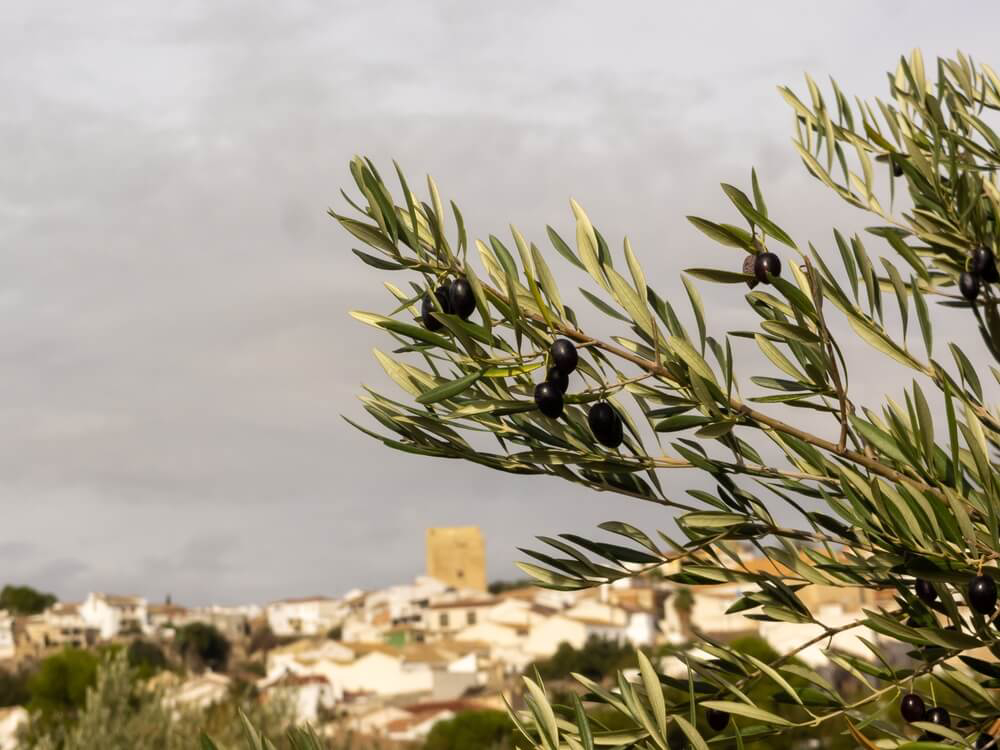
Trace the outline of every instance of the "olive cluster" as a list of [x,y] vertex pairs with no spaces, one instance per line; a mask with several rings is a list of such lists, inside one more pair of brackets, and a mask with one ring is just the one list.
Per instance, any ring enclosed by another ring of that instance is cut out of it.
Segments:
[[[949,713],[945,707],[927,707],[922,697],[914,693],[904,695],[900,703],[900,714],[904,720],[911,723],[921,721],[949,728],[952,720]],[[966,586],[966,598],[971,609],[985,616],[991,616],[997,609],[998,593],[997,585],[991,577],[981,574],[972,578]],[[914,588],[917,597],[927,605],[933,604],[938,598],[938,592],[932,583],[924,579],[916,578]],[[988,747],[1000,747],[994,743],[994,736],[984,733],[978,737],[975,747],[979,750]],[[929,741],[943,738],[938,734],[928,730],[919,739]]]
[[[938,706],[928,708],[921,696],[915,693],[910,693],[903,696],[900,702],[900,714],[907,723],[920,722],[926,722],[947,728],[951,726],[951,716],[946,708]],[[978,736],[975,745],[976,750],[981,750],[1000,747],[993,735],[984,732]],[[919,736],[918,741],[931,741],[944,739],[943,735],[929,729]]]
[[993,251],[986,247],[977,247],[970,256],[967,270],[960,274],[958,284],[961,295],[968,301],[974,301],[978,297],[983,284],[995,283],[1000,280]]
[[[534,399],[537,407],[546,416],[555,419],[562,415],[564,408],[564,395],[568,388],[570,374],[577,368],[579,357],[575,345],[568,339],[560,338],[553,343],[549,351],[550,366],[547,371],[545,380],[537,384],[534,393]],[[623,421],[617,411],[607,401],[601,401],[592,405],[588,411],[588,425],[595,439],[607,448],[617,448],[623,441]]]
[[[444,314],[456,314],[463,319],[467,319],[476,308],[476,301],[471,284],[464,278],[458,278],[435,288],[433,295]],[[431,293],[427,292],[424,296],[421,309],[423,325],[430,331],[438,331],[443,327],[443,323],[435,316],[436,311]]]
[[[986,616],[993,614],[997,607],[998,593],[996,582],[989,576],[980,574],[972,578],[967,587],[966,592],[969,605],[974,611]],[[936,601],[939,593],[930,582],[918,577],[915,581],[915,592],[922,601],[929,605]]]
[[[904,720],[910,723],[921,721],[944,727],[951,727],[951,718],[947,709],[939,706],[928,708],[919,694],[910,693],[902,697],[900,704],[900,713]],[[943,735],[928,731],[919,739],[926,740],[942,739]]]

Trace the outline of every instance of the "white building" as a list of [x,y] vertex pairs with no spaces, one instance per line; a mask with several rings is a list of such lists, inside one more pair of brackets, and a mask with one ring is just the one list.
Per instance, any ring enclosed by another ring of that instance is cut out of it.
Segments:
[[[326,678],[334,674],[337,665],[348,665],[355,659],[354,651],[338,642],[323,638],[300,639],[288,645],[273,649],[267,654],[265,686],[287,675],[322,675]],[[335,685],[335,699],[340,700],[342,691]]]
[[88,625],[97,629],[100,637],[104,640],[114,638],[120,634],[139,633],[148,633],[150,626],[146,600],[139,597],[119,596],[91,592],[79,608],[80,615]]
[[26,709],[20,706],[12,707],[0,707],[0,750],[14,750],[17,746],[17,732],[21,725],[27,721],[29,717]]
[[691,595],[690,607],[677,608],[678,596],[676,592],[664,601],[664,618],[660,625],[669,643],[678,644],[690,641],[692,628],[705,634],[732,637],[744,634],[756,634],[759,630],[759,622],[738,613],[727,614],[727,610],[737,602],[750,587],[746,584],[722,584],[714,586],[694,586],[689,589]]
[[378,624],[394,626],[417,623],[422,620],[423,613],[430,603],[444,596],[449,590],[447,584],[428,576],[418,576],[412,584],[397,585],[369,593],[364,602],[364,610],[370,615],[369,621],[381,620]]
[[341,701],[345,693],[370,694],[386,697],[417,695],[436,700],[449,700],[460,696],[468,689],[485,681],[479,660],[489,649],[483,645],[450,643],[433,645],[412,644],[398,650],[384,645],[350,644],[305,640],[272,651],[268,656],[267,676],[259,683],[263,688],[286,675],[322,677],[328,682],[334,701]]
[[621,627],[623,631],[620,638],[636,646],[652,646],[657,634],[657,619],[654,614],[637,607],[614,604],[594,599],[582,599],[564,613],[566,617]]
[[304,597],[306,598],[286,599],[268,604],[265,610],[269,626],[274,634],[278,636],[311,635],[324,635],[332,628],[340,624],[345,616],[344,606],[338,600],[326,597]]
[[0,660],[14,659],[16,653],[14,633],[14,621],[13,616],[9,614],[7,610],[0,610]]
[[500,602],[496,599],[479,597],[439,601],[428,605],[427,610],[423,614],[423,626],[429,638],[442,637],[448,637],[461,630],[486,620],[489,612]]
[[265,700],[269,700],[273,697],[279,697],[291,706],[295,723],[305,723],[316,724],[319,719],[320,710],[332,708],[337,701],[334,690],[326,678],[318,675],[286,675],[271,682],[259,683]]
[[449,720],[456,715],[454,710],[449,707],[442,706],[420,711],[409,711],[407,717],[390,722],[387,727],[387,738],[402,742],[413,742],[424,740],[437,722]]
[[[867,660],[872,659],[872,653],[862,640],[876,644],[882,637],[866,626],[858,626],[824,639],[796,653],[796,657],[815,670],[831,664],[824,651],[830,649],[842,651]],[[760,634],[778,653],[783,655],[822,635],[826,630],[818,623],[760,622]],[[827,627],[834,628],[849,625],[864,617],[861,611],[848,612],[836,605],[826,605],[814,613],[818,621]]]
[[561,643],[565,642],[579,650],[591,637],[621,642],[625,640],[625,626],[602,619],[590,619],[578,616],[573,618],[561,613],[553,616],[532,628],[524,645],[525,651],[533,657],[546,657],[555,653]]
[[163,689],[163,702],[166,707],[178,709],[188,707],[202,709],[223,701],[228,697],[232,682],[227,675],[206,671],[205,673],[187,678],[182,681],[172,672],[163,672],[149,681],[148,686]]

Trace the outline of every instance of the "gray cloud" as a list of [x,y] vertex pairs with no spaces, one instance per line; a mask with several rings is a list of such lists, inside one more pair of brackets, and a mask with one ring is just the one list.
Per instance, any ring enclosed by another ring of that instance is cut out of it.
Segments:
[[[380,274],[358,264],[348,252],[352,242],[323,214],[349,180],[345,164],[361,151],[386,166],[396,157],[417,185],[428,170],[460,205],[474,235],[502,234],[510,221],[542,243],[545,223],[569,227],[568,196],[580,199],[610,239],[628,233],[655,284],[668,295],[682,294],[676,272],[690,264],[736,260],[692,231],[683,215],[729,216],[718,182],[747,183],[751,163],[759,169],[773,213],[798,236],[829,246],[831,225],[860,229],[867,219],[849,211],[806,176],[788,143],[791,119],[774,86],[832,74],[852,93],[879,95],[897,54],[919,44],[928,55],[960,48],[987,53],[998,10],[981,10],[979,19],[943,18],[928,3],[909,3],[906,11],[860,3],[821,12],[794,3],[630,4],[626,12],[596,3],[423,4],[185,2],[143,7],[124,2],[24,4],[7,9],[0,33],[0,138],[6,159],[0,180],[0,492],[5,512],[0,538],[4,575],[78,597],[90,589],[131,591],[195,602],[258,599],[398,581],[421,569],[425,525],[476,522],[486,530],[493,573],[512,575],[511,562],[533,534],[589,530],[596,522],[621,517],[653,529],[670,525],[656,509],[545,480],[517,478],[388,452],[345,426],[338,414],[358,415],[359,382],[390,387],[368,352],[383,340],[345,316],[349,308],[385,309]],[[741,327],[744,307],[718,290],[705,290],[715,327]],[[875,401],[885,378],[861,371],[854,382],[859,394]],[[666,477],[678,495],[697,477],[684,474]],[[564,266],[567,289],[582,281]]]

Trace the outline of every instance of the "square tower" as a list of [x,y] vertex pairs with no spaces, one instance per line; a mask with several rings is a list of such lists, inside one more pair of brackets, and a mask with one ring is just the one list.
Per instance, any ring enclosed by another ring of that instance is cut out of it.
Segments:
[[456,588],[472,589],[478,591],[486,591],[487,583],[484,540],[479,527],[464,527],[428,528],[426,537],[427,575]]

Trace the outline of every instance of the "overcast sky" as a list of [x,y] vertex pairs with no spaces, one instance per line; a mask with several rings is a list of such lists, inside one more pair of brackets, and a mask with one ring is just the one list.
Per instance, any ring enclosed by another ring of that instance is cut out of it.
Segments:
[[[637,502],[586,493],[558,481],[521,479],[475,467],[396,454],[350,429],[338,415],[362,415],[356,399],[362,382],[392,389],[370,352],[387,341],[347,316],[348,309],[390,310],[379,273],[359,264],[349,250],[355,244],[324,212],[350,183],[347,164],[354,153],[368,154],[388,172],[395,157],[418,185],[428,171],[462,208],[473,236],[503,233],[510,222],[542,245],[546,223],[569,228],[568,197],[576,197],[616,247],[626,232],[660,292],[677,294],[677,271],[689,265],[734,262],[733,251],[714,247],[682,219],[690,213],[734,221],[717,183],[748,184],[750,166],[757,166],[773,216],[800,239],[830,246],[830,227],[866,225],[806,174],[790,144],[791,118],[775,87],[786,82],[801,90],[804,70],[863,96],[881,95],[899,53],[920,45],[928,57],[959,48],[992,64],[1000,7],[976,5],[976,14],[941,13],[939,3],[758,3],[438,2],[418,3],[190,0],[156,3],[4,2],[0,54],[0,581],[30,583],[71,599],[98,589],[194,603],[256,601],[404,581],[422,570],[425,526],[478,523],[486,534],[491,578],[514,575],[513,560],[534,535],[589,530],[603,519],[629,520],[652,531],[667,521]],[[718,290],[704,290],[716,323],[724,329],[745,309]],[[856,388],[883,390],[874,373],[860,372]],[[667,478],[678,494],[689,481],[677,474]],[[566,264],[553,259],[556,268],[582,282]]]

